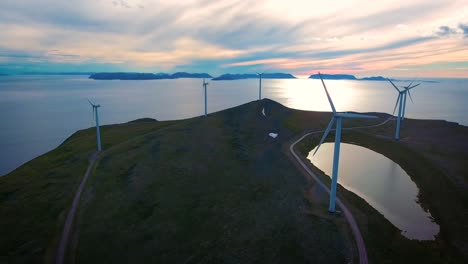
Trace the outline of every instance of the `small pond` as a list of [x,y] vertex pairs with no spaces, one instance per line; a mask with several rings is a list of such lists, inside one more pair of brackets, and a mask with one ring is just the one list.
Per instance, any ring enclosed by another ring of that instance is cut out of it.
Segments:
[[[350,191],[356,194],[365,200],[374,208],[382,214],[393,224],[402,231],[402,235],[410,239],[425,240],[433,240],[439,231],[439,226],[434,222],[432,217],[429,212],[423,209],[418,202],[417,196],[419,192],[418,188],[405,171],[396,163],[384,156],[378,153],[363,147],[351,144],[341,143],[340,152],[338,183]],[[314,157],[313,154],[315,149],[310,152],[308,158],[313,164],[328,175],[331,176],[334,146],[334,143],[324,143]]]

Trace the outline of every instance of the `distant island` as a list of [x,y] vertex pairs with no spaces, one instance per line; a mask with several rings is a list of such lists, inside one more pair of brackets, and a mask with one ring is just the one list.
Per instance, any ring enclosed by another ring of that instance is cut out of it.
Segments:
[[[258,74],[233,74],[227,73],[212,79],[213,80],[231,80],[250,79],[258,78]],[[262,75],[262,79],[296,79],[296,77],[290,74],[286,73],[263,73]]]
[[167,79],[190,78],[212,78],[212,76],[206,73],[194,73],[178,72],[173,74],[161,73],[143,73],[121,72],[102,72],[100,73],[95,73],[90,75],[88,79],[101,80],[150,80]]
[[[345,74],[321,74],[323,79],[334,80],[356,80],[375,81],[386,81],[387,79],[381,76],[366,77],[362,78],[357,78],[353,75]],[[320,79],[320,78],[319,74],[314,74],[309,76],[309,79]]]
[[[321,74],[321,75],[323,79],[334,80],[357,80],[357,79],[354,75],[342,74]],[[320,78],[319,74],[314,74],[309,76],[309,79],[320,79]]]
[[371,77],[365,77],[358,80],[363,80],[378,81],[386,81],[387,79],[381,76],[375,76]]
[[171,78],[175,79],[176,78],[212,78],[212,76],[206,73],[191,73],[181,72],[177,72],[173,74],[172,73]]

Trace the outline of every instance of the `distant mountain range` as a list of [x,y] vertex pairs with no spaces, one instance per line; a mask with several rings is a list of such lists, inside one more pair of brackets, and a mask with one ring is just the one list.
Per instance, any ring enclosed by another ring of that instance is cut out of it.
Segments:
[[[353,75],[345,74],[321,74],[323,79],[334,80],[361,80],[380,81],[386,81],[387,79],[381,76],[366,77],[362,78],[357,78]],[[314,74],[309,76],[310,79],[320,79],[319,74]]]
[[[227,73],[229,74],[224,74],[218,77],[211,79],[214,80],[230,80],[249,79],[258,78],[258,74],[231,74]],[[290,74],[286,73],[265,73],[263,74],[262,75],[262,79],[295,79],[296,77]]]
[[372,77],[367,77],[361,78],[358,80],[363,80],[378,81],[386,81],[387,79],[381,76],[374,76]]
[[[143,73],[121,72],[102,72],[100,73],[94,73],[89,76],[90,79],[99,80],[144,80],[167,79],[190,78],[205,78],[215,80],[228,80],[251,79],[257,79],[259,75],[255,74],[224,74],[215,78],[210,75],[206,73],[194,73],[178,72],[173,74],[161,73]],[[266,73],[262,74],[262,79],[295,79],[296,77],[290,74],[286,73]]]
[[99,80],[144,80],[167,79],[190,78],[212,78],[212,76],[206,73],[194,73],[178,72],[173,74],[161,73],[140,73],[118,72],[103,72],[101,73],[94,73],[89,76],[90,79]]

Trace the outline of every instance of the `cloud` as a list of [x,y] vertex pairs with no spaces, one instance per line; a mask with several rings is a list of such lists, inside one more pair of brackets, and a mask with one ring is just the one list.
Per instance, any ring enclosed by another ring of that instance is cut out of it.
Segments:
[[117,6],[128,8],[132,8],[130,4],[126,1],[122,0],[113,0],[112,3],[113,5],[119,7]]
[[409,29],[408,28],[409,26],[405,24],[400,24],[396,25],[396,28],[403,30]]
[[324,69],[367,71],[390,69],[407,65],[420,65],[421,61],[429,63],[441,60],[442,55],[435,53],[440,43],[449,60],[467,59],[465,43],[459,36],[468,36],[466,23],[459,23],[468,9],[464,1],[456,0],[450,2],[435,0],[428,2],[424,0],[385,2],[376,5],[370,0],[346,1],[336,5],[333,1],[324,6],[318,1],[221,0],[217,1],[195,0],[176,2],[153,0],[40,0],[3,1],[0,16],[0,62],[3,66],[23,64],[29,68],[35,63],[58,65],[75,65],[92,70],[97,65],[111,69],[151,69],[172,71],[178,69],[197,71],[201,68],[209,72],[232,71],[247,72],[256,67],[271,66],[281,70],[304,72],[311,68],[324,67]]
[[435,33],[439,36],[446,36],[451,35],[456,33],[456,30],[447,26],[440,26],[437,32]]
[[468,36],[468,22],[467,24],[463,24],[461,22],[458,26],[463,32],[464,37],[467,38]]

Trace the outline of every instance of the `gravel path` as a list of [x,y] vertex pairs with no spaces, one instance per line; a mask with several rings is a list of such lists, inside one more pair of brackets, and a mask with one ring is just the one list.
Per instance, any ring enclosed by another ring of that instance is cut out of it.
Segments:
[[95,151],[91,156],[89,160],[89,165],[74,197],[71,207],[68,212],[67,217],[65,221],[64,228],[60,240],[58,249],[56,253],[56,264],[63,264],[64,262],[65,254],[68,243],[73,222],[80,199],[83,190],[89,176],[92,168],[98,156],[99,152]]
[[[343,213],[351,228],[353,235],[355,239],[359,254],[359,264],[367,264],[368,262],[367,253],[364,241],[358,226],[353,216],[349,210],[341,201],[337,196],[336,203]],[[318,132],[313,132],[305,134],[300,138],[291,144],[289,147],[290,152],[307,174],[307,175],[311,177],[316,181],[318,185],[324,189],[328,193],[330,193],[330,189],[321,181],[299,157],[294,150],[295,145],[308,136],[312,134],[323,133],[323,131],[316,131]]]
[[[349,209],[345,206],[337,196],[336,203],[343,213],[350,226],[357,245],[358,250],[359,254],[359,264],[367,264],[368,262],[367,252],[363,238],[358,226],[352,214]],[[301,159],[294,150],[295,145],[301,141],[308,136],[315,134],[324,133],[324,129],[319,131],[316,131],[307,133],[295,141],[289,146],[289,150],[292,155],[298,163],[303,169],[303,172],[306,172],[308,176],[312,177],[316,181],[318,185],[322,188],[330,195],[330,190],[310,169]],[[384,125],[390,121],[396,120],[392,117],[387,118],[387,119],[380,123],[373,125],[356,127],[342,128],[342,130],[363,129],[376,127]],[[335,129],[330,130],[334,131]]]

